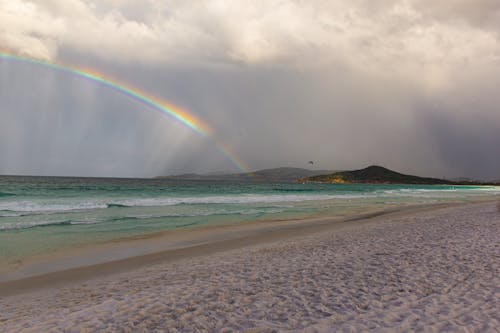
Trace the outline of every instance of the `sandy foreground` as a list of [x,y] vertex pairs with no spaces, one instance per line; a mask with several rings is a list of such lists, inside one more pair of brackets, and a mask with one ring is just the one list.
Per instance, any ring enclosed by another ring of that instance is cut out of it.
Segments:
[[[373,331],[500,332],[500,213],[494,203],[490,202],[379,216],[342,223],[323,224],[306,232],[303,227],[290,231],[273,230],[267,242],[251,242],[252,238],[228,241],[217,247],[199,247],[197,252],[186,252],[172,260],[150,260],[148,264],[133,266],[131,260],[127,270],[114,274],[102,274],[104,265],[92,276],[92,269],[50,276],[44,280],[35,278],[27,282],[44,287],[39,290],[23,292],[23,283],[6,285],[0,295],[0,332],[229,332],[233,331],[254,332],[330,332],[334,331],[347,332]],[[76,275],[84,276],[84,281],[75,279],[64,284],[50,283]],[[251,237],[266,238],[258,234]]]

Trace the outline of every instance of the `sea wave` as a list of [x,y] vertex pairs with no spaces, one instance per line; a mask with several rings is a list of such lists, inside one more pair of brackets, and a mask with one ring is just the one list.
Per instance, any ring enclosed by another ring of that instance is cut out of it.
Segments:
[[10,210],[0,210],[0,217],[17,217],[22,215],[22,213],[14,212]]
[[60,226],[82,225],[86,225],[106,223],[112,223],[135,220],[165,219],[172,218],[188,218],[201,217],[218,216],[241,215],[250,215],[273,214],[280,213],[286,211],[286,208],[270,207],[264,207],[260,208],[256,208],[235,210],[217,209],[209,211],[196,211],[184,213],[160,214],[149,214],[137,215],[119,216],[104,218],[69,219],[61,220],[48,220],[26,221],[22,221],[6,223],[0,223],[0,232],[4,231],[25,229],[29,229],[37,227]]
[[15,230],[24,229],[28,229],[38,227],[43,227],[61,225],[71,225],[71,221],[67,220],[63,220],[65,221],[34,221],[24,222],[4,223],[0,224],[0,232],[3,231]]
[[273,191],[280,192],[286,192],[284,193],[291,192],[296,192],[300,193],[307,192],[314,192],[318,191],[316,189],[308,188],[274,188]]
[[143,206],[145,207],[156,206],[193,205],[198,204],[247,204],[268,203],[291,202],[311,201],[318,200],[324,200],[344,198],[362,198],[367,196],[365,195],[332,195],[328,194],[308,195],[276,195],[252,195],[214,196],[192,197],[174,197],[152,198],[138,198],[121,200],[107,204],[117,204],[130,207]]
[[18,216],[21,214],[50,214],[62,212],[83,211],[101,209],[111,209],[137,207],[155,207],[185,205],[237,204],[246,204],[296,202],[316,200],[326,200],[338,198],[361,198],[365,196],[361,195],[249,195],[231,196],[226,196],[175,197],[138,198],[108,199],[87,199],[83,198],[79,201],[68,201],[63,199],[44,202],[26,201],[22,201],[0,202],[0,216]]
[[132,207],[127,205],[122,204],[114,203],[108,203],[106,204],[107,208],[123,208]]
[[58,200],[57,199],[49,202],[38,202],[25,200],[23,201],[18,201],[0,202],[0,212],[17,213],[44,213],[63,212],[79,210],[87,210],[92,209],[107,208],[106,204],[101,202],[91,201],[68,202],[63,199]]
[[[133,207],[158,207],[184,205],[244,205],[283,203],[289,203],[326,200],[341,200],[400,197],[433,198],[442,196],[446,194],[446,198],[459,197],[470,194],[472,190],[457,188],[433,189],[413,189],[409,188],[395,189],[383,189],[374,191],[334,193],[303,193],[261,194],[220,195],[202,196],[146,197],[112,198],[94,198],[90,197],[77,199],[55,198],[42,201],[16,200],[0,201],[0,217],[10,217],[28,215],[43,215],[63,213],[77,211],[88,211],[102,209],[125,209]],[[496,195],[495,189],[491,188],[491,193]]]

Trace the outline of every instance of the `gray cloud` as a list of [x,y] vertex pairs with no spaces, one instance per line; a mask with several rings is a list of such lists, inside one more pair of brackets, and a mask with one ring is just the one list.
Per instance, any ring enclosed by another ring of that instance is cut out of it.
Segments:
[[437,147],[437,153],[435,158],[440,160],[444,164],[443,175],[451,175],[455,176],[468,175],[472,175],[487,180],[498,179],[500,166],[500,162],[497,156],[498,147],[500,147],[500,139],[498,135],[500,132],[500,126],[498,122],[498,115],[483,116],[471,115],[451,120],[443,114],[427,113],[423,115],[423,122],[426,127],[426,132],[432,137],[432,143]]
[[437,21],[447,20],[449,23],[462,24],[470,24],[477,27],[491,30],[497,35],[500,24],[500,2],[493,0],[479,0],[475,1],[461,0],[436,1],[420,0],[414,0],[413,3],[416,9],[420,11],[425,15]]
[[[498,149],[499,102],[495,90],[500,76],[499,7],[496,1],[476,1],[455,0],[444,3],[427,0],[397,1],[266,1],[240,2],[206,1],[201,2],[104,0],[95,3],[78,0],[50,0],[44,1],[0,0],[0,47],[15,53],[94,68],[183,107],[210,124],[217,140],[228,146],[253,169],[285,165],[306,167],[308,160],[314,159],[320,168],[345,169],[377,163],[406,172],[434,176],[500,178],[499,157],[491,152]],[[190,130],[96,84],[31,66],[0,60],[0,173],[30,173],[140,176],[197,171],[236,170],[217,149],[215,143],[196,135]]]

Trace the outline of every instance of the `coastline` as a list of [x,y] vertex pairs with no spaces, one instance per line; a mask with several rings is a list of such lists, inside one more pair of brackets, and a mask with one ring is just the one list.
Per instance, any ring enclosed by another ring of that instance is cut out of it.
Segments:
[[[98,265],[79,268],[7,283],[0,299],[0,330],[5,332],[74,331],[153,331],[268,332],[395,331],[491,331],[498,327],[500,268],[499,255],[500,213],[497,209],[498,198],[494,201],[426,206],[354,217],[342,222],[325,219],[305,226],[299,222],[279,228],[244,237],[221,240],[191,248],[170,251]],[[37,288],[29,290],[29,283],[37,284]]]
[[[333,231],[350,223],[369,223],[381,218],[391,218],[401,215],[411,215],[416,213],[463,205],[460,201],[446,203],[402,205],[381,210],[377,209],[359,214],[344,216],[324,216],[308,219],[248,222],[241,224],[206,226],[193,229],[167,231],[141,236],[136,236],[81,248],[40,258],[24,263],[18,267],[4,271],[0,276],[0,296],[13,295],[45,288],[70,284],[109,275],[126,272],[157,263],[165,263],[242,248],[248,246],[263,244],[301,237],[316,233]],[[497,200],[491,197],[480,199],[470,203],[484,203]]]

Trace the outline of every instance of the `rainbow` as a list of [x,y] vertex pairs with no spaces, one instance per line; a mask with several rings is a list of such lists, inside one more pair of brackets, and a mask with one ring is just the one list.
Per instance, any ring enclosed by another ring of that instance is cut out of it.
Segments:
[[102,85],[141,103],[151,109],[159,112],[163,115],[175,120],[188,127],[201,136],[210,139],[221,153],[239,169],[243,173],[250,174],[248,167],[225,145],[215,138],[210,127],[195,116],[188,112],[173,104],[156,97],[126,83],[121,82],[95,70],[83,68],[26,57],[16,55],[10,52],[0,51],[0,59],[22,62],[40,66],[84,78]]

